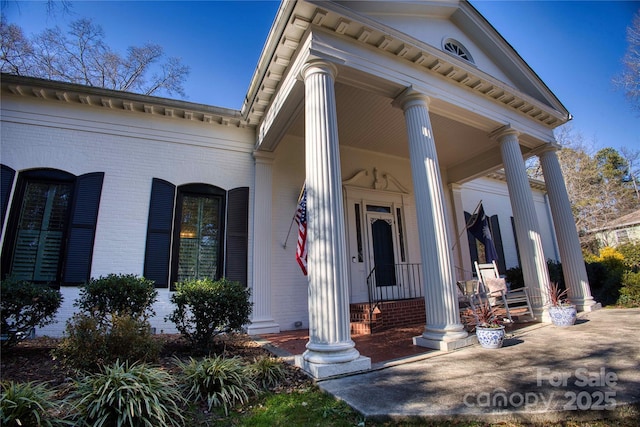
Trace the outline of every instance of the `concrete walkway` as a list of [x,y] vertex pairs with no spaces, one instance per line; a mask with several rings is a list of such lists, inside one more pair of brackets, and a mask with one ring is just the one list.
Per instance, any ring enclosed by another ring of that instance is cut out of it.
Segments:
[[539,422],[562,420],[569,417],[573,419],[600,418],[613,414],[635,412],[640,402],[640,309],[604,309],[579,315],[576,325],[566,328],[538,324],[509,334],[502,349],[488,350],[477,345],[449,353],[435,352],[390,367],[350,376],[319,381],[318,385],[327,392],[345,401],[369,419],[390,420],[411,419],[467,419],[489,421],[516,421]]

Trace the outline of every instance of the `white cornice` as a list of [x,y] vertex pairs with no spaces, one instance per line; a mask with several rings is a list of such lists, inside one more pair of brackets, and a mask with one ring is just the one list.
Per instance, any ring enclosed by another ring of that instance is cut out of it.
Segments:
[[103,108],[139,114],[145,114],[160,118],[165,118],[174,120],[179,119],[216,125],[242,127],[248,126],[239,111],[169,99],[81,85],[6,74],[2,74],[2,95],[8,94],[28,98],[38,98],[55,102],[61,102],[69,104],[81,104],[97,108]]
[[[474,66],[443,51],[390,28],[355,11],[334,2],[319,2],[311,1],[284,2],[279,11],[277,17],[289,16],[286,25],[276,21],[269,37],[250,87],[250,93],[245,100],[242,111],[247,123],[256,124],[260,122],[294,56],[298,54],[298,47],[306,32],[318,28],[334,32],[340,36],[396,56],[399,60],[409,62],[422,68],[425,72],[445,78],[448,82],[525,116],[529,119],[552,129],[568,121],[571,117],[564,107],[502,38],[493,37],[494,42],[500,40],[499,45],[511,53],[509,57],[517,60],[518,66],[526,75],[529,70],[537,90],[544,93],[552,106],[545,104],[478,69]],[[459,9],[469,21],[482,26],[485,31],[496,32],[471,5],[461,1]]]

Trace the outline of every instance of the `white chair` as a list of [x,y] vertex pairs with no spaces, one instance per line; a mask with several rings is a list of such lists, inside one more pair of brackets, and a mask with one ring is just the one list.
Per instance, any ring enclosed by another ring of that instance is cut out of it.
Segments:
[[492,263],[480,264],[476,261],[474,264],[479,281],[481,285],[481,289],[479,293],[488,299],[490,304],[495,307],[503,307],[510,322],[513,322],[512,314],[518,318],[527,315],[531,317],[531,321],[535,319],[527,288],[525,287],[513,290],[508,289],[505,279],[500,277],[495,260]]

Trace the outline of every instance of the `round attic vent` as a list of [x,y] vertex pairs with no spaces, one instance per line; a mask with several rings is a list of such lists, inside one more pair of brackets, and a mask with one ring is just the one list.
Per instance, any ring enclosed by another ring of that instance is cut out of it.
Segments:
[[468,50],[461,43],[456,40],[450,38],[444,40],[443,45],[444,50],[453,54],[471,63],[474,63],[473,59],[471,55]]

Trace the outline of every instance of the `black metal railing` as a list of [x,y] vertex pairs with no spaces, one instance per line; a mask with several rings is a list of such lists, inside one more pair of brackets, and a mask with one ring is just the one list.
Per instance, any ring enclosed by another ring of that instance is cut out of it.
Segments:
[[394,265],[387,265],[375,266],[371,271],[367,277],[367,283],[370,313],[369,319],[372,320],[373,311],[378,307],[381,302],[418,298],[424,296],[422,277],[422,268],[421,264],[396,264]]

